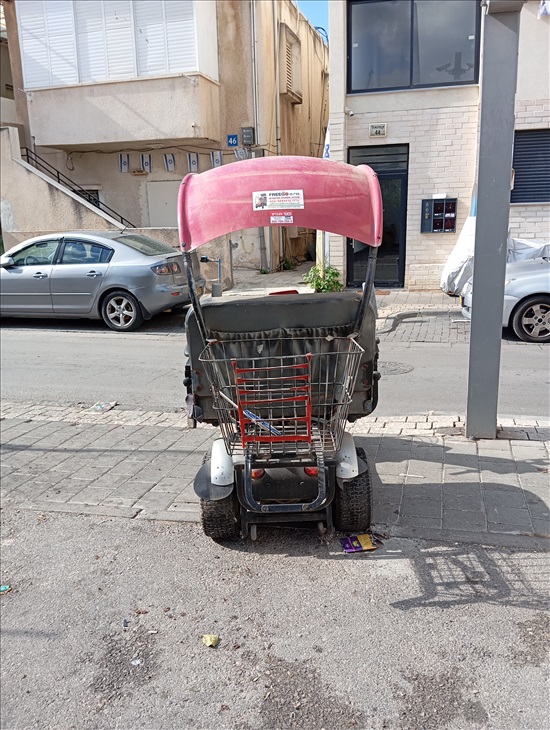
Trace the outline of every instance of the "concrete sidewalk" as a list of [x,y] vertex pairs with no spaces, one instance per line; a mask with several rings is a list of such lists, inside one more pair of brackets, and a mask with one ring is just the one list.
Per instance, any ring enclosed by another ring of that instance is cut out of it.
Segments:
[[[550,534],[550,493],[548,471],[549,423],[534,419],[509,419],[501,423],[497,440],[472,442],[463,436],[463,418],[458,415],[431,414],[383,420],[375,417],[358,420],[351,428],[358,445],[365,447],[371,467],[374,490],[374,521],[380,529],[393,535],[471,541],[486,544],[519,545]],[[183,414],[114,410],[101,414],[86,414],[77,408],[3,403],[2,416],[2,502],[15,508],[160,520],[198,521],[198,501],[192,489],[193,479],[218,432],[209,426],[188,431]]]

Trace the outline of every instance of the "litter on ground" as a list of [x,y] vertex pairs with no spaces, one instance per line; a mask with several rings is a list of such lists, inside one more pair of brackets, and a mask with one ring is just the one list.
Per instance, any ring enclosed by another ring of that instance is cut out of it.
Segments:
[[111,402],[97,402],[93,405],[82,412],[86,413],[103,413],[108,411],[115,407],[119,403],[116,401]]
[[382,536],[376,533],[369,534],[364,534],[342,538],[340,540],[343,550],[347,553],[370,551],[376,550],[377,548],[383,544]]
[[219,639],[218,635],[212,634],[204,634],[206,635],[202,635],[202,641],[205,646],[210,647],[215,647],[218,645]]

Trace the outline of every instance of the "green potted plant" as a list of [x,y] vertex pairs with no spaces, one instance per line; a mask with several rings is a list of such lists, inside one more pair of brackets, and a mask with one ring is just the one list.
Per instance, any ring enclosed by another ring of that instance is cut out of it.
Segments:
[[339,281],[340,274],[338,270],[330,266],[321,267],[317,265],[311,268],[303,277],[304,282],[312,286],[316,293],[325,292],[338,292],[343,290],[343,284]]

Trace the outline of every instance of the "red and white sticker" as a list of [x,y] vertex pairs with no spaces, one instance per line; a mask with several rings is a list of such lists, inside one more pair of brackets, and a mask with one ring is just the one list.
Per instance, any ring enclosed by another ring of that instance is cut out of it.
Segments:
[[293,224],[293,214],[289,212],[284,212],[286,213],[271,214],[270,219],[271,224]]

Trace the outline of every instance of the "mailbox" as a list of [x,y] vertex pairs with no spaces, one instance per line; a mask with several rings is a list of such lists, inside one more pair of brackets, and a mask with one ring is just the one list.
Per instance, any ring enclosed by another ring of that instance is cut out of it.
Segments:
[[436,198],[432,199],[422,199],[421,227],[421,233],[435,233],[456,232],[456,220],[457,198]]

